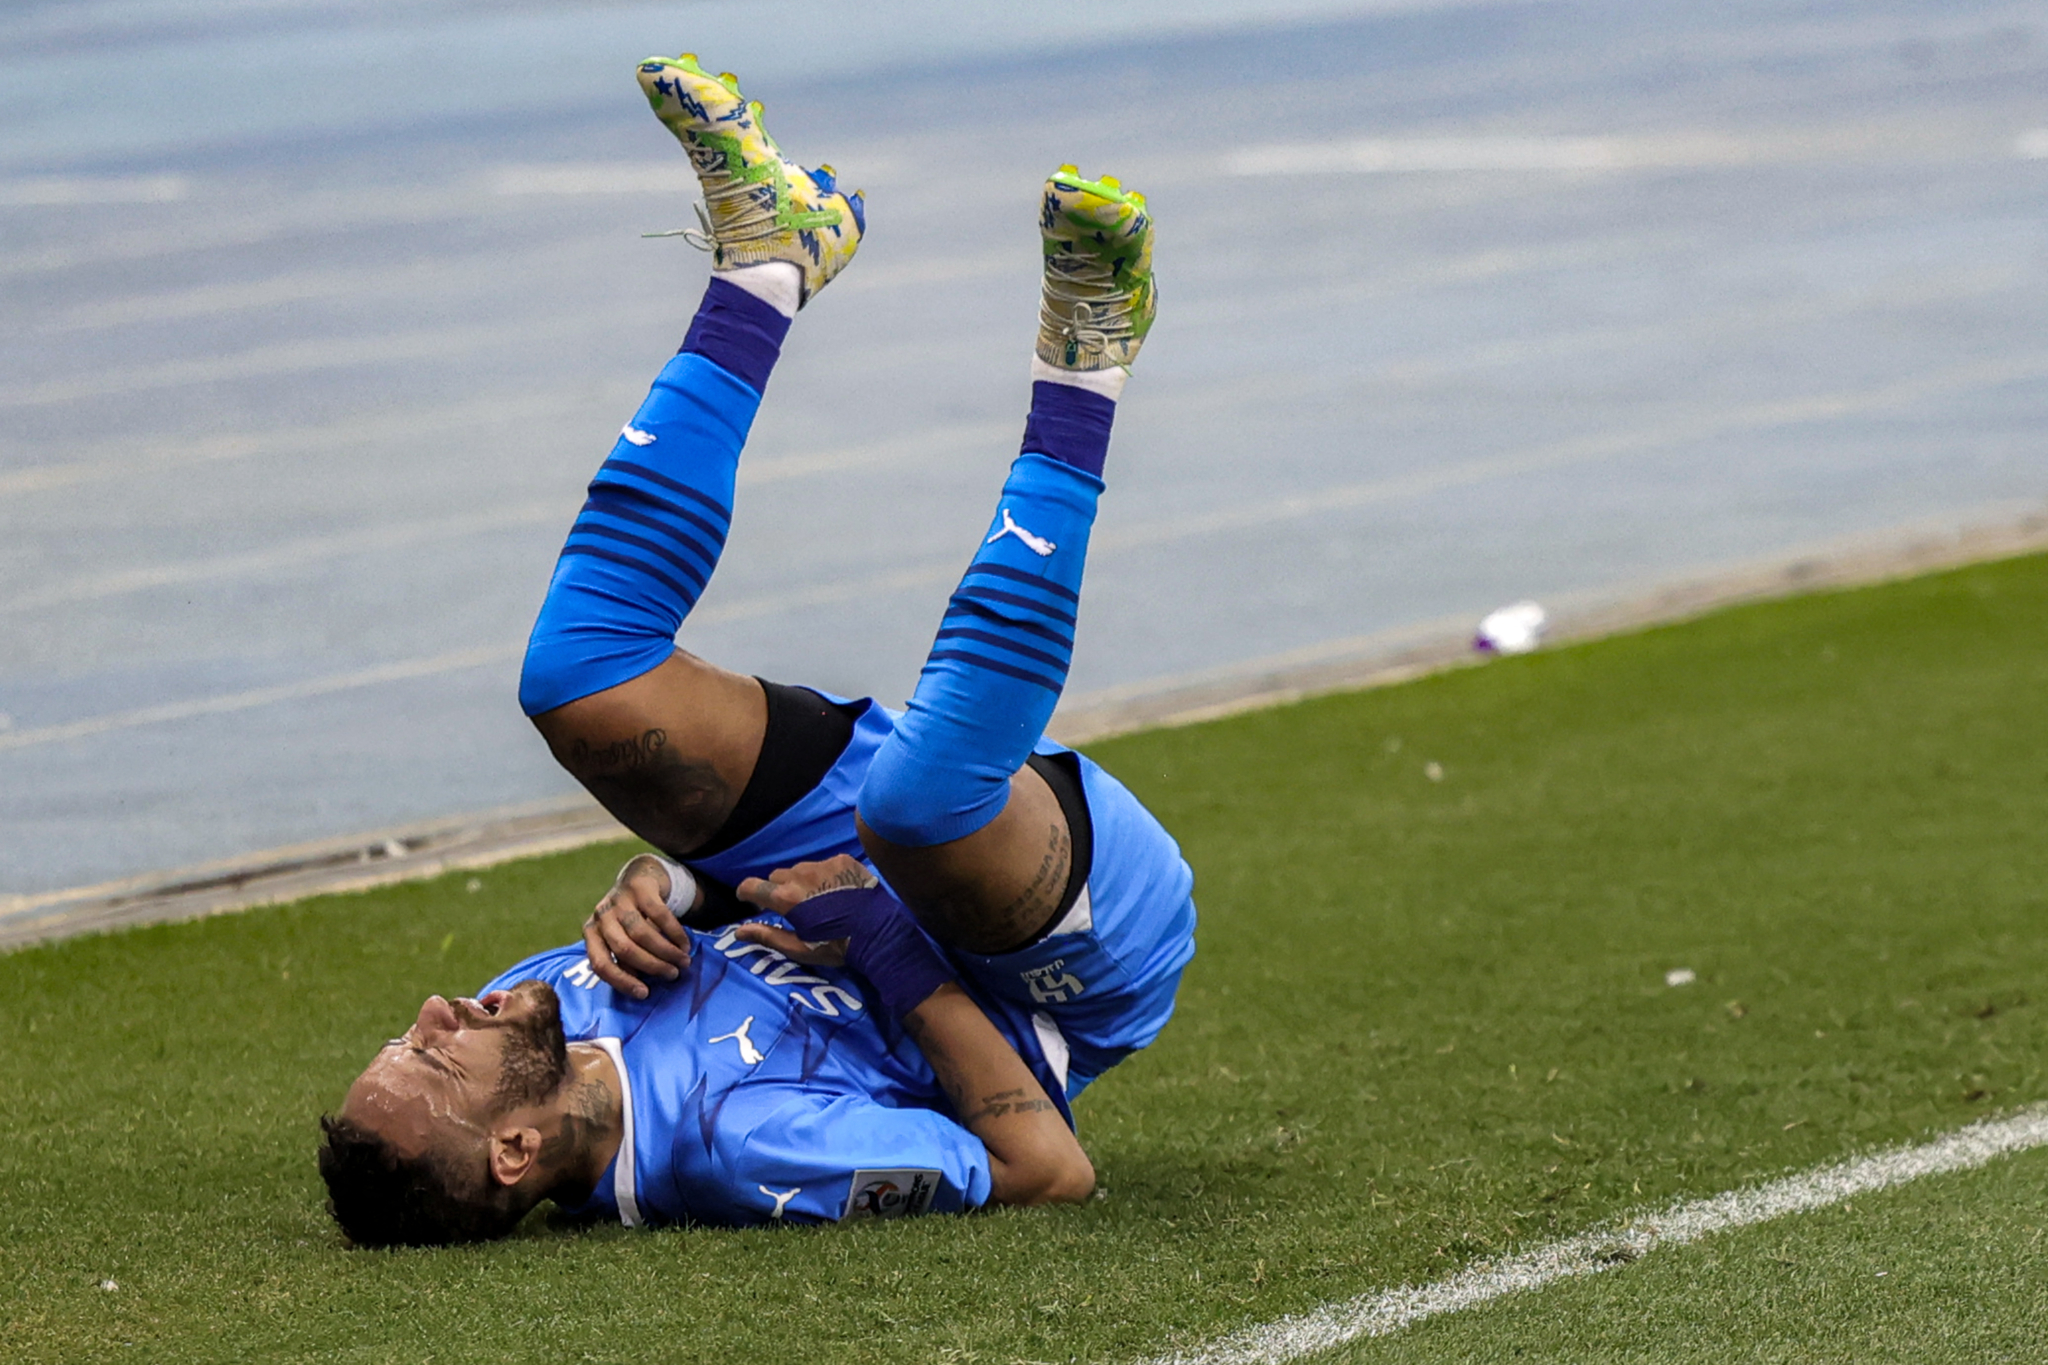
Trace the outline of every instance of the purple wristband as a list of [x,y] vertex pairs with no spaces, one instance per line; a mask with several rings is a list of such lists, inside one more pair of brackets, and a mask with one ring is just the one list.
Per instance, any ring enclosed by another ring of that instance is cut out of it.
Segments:
[[848,965],[867,979],[884,1005],[897,1019],[907,1015],[941,986],[957,980],[957,975],[916,921],[884,886],[835,890],[812,897],[793,908],[786,917],[800,936],[812,942],[846,938]]

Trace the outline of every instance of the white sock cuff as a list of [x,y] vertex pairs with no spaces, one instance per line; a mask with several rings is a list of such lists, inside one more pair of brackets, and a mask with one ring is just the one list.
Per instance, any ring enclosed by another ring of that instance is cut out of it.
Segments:
[[770,261],[713,272],[715,277],[723,279],[769,304],[786,318],[795,318],[801,301],[802,269],[791,261]]
[[1042,381],[1063,384],[1096,393],[1114,402],[1119,400],[1130,372],[1125,366],[1093,371],[1075,371],[1052,366],[1034,354],[1031,364],[1031,377],[1034,382]]

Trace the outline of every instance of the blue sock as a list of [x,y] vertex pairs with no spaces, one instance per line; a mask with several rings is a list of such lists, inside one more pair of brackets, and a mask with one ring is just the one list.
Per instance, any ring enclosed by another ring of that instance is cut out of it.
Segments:
[[679,354],[669,362],[591,483],[587,500],[570,531],[530,638],[520,685],[521,706],[530,717],[638,677],[670,658],[676,632],[715,570],[729,525],[739,455],[790,322],[766,302],[714,276]]
[[1036,381],[1033,385],[1033,399],[1024,434],[1022,452],[1047,454],[1099,478],[1103,473],[1116,405],[1113,400],[1088,390],[1049,381]]
[[867,825],[890,842],[917,848],[959,839],[985,826],[1005,809],[1011,779],[1040,740],[1066,681],[1088,541],[1103,483],[1099,476],[1114,402],[1068,386],[1040,383],[1037,390],[1056,390],[1049,404],[1035,392],[1025,449],[1012,466],[994,520],[953,597],[906,713],[874,758],[857,805]]
[[702,354],[762,395],[792,321],[756,295],[713,275],[680,352]]

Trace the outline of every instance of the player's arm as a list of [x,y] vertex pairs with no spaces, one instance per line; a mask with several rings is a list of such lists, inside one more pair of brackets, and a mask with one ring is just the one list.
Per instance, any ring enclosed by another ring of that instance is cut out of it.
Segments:
[[1012,1045],[952,977],[948,967],[900,906],[858,861],[844,855],[743,882],[737,891],[743,900],[791,919],[799,935],[760,924],[741,925],[739,935],[808,962],[841,955],[866,977],[921,1048],[965,1127],[982,1141],[991,1159],[991,1203],[1022,1205],[1085,1200],[1094,1189],[1094,1169],[1061,1114]]
[[989,1150],[991,1165],[991,1203],[1022,1205],[1086,1200],[1095,1187],[1093,1166],[1060,1113],[1016,1051],[960,986],[949,983],[938,988],[902,1020],[933,1068],[962,1122]]

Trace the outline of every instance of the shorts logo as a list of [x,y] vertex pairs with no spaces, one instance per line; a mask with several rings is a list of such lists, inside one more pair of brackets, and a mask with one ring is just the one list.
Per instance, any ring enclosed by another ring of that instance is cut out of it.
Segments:
[[757,1185],[757,1189],[763,1194],[768,1196],[774,1201],[772,1210],[768,1217],[772,1220],[779,1221],[783,1219],[785,1207],[794,1196],[801,1192],[801,1186],[785,1191],[775,1191],[764,1185]]
[[1080,980],[1064,971],[1064,959],[1058,959],[1048,964],[1024,970],[1019,975],[1036,1003],[1063,1003],[1084,993],[1085,987]]
[[937,1191],[939,1171],[926,1169],[862,1170],[853,1173],[850,1194],[841,1219],[909,1217],[927,1212]]

